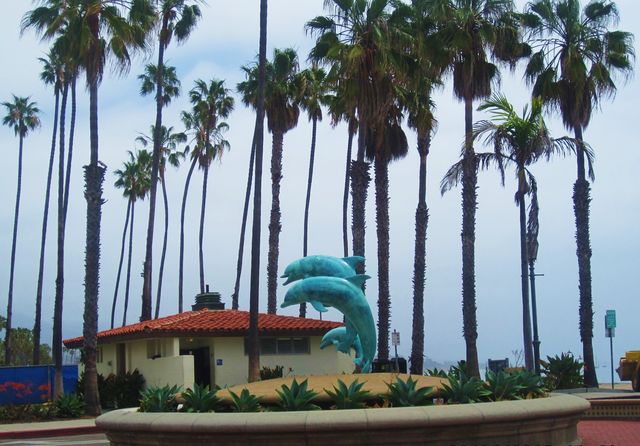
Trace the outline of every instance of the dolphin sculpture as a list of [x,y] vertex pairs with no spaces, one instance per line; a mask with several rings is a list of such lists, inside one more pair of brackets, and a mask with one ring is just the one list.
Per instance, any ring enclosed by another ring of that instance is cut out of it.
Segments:
[[342,258],[320,255],[314,255],[301,258],[289,264],[281,277],[288,279],[283,283],[286,285],[295,281],[311,277],[322,276],[339,277],[346,278],[356,275],[356,267],[365,261],[365,257],[355,256]]
[[326,333],[323,337],[320,344],[320,349],[323,349],[330,345],[335,345],[339,351],[346,354],[350,354],[351,347],[355,352],[355,357],[353,362],[360,367],[362,363],[362,347],[359,336],[356,335],[351,346],[345,350],[341,350],[344,346],[344,341],[347,335],[347,331],[346,327],[337,327]]
[[371,363],[376,353],[376,332],[374,320],[368,303],[362,291],[361,286],[371,276],[363,275],[355,275],[348,278],[322,276],[318,277],[310,277],[296,282],[286,293],[282,308],[308,302],[319,311],[326,311],[326,306],[331,306],[343,313],[345,317],[345,334],[338,343],[337,347],[339,351],[344,351],[350,348],[358,335],[362,346],[362,357],[361,366],[362,372],[366,373],[371,370]]

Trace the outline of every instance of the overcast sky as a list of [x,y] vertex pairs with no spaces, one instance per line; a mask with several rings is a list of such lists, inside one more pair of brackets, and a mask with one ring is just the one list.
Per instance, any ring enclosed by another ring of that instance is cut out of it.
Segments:
[[[640,305],[637,285],[640,205],[635,179],[640,153],[634,138],[640,89],[634,78],[620,83],[617,97],[595,113],[584,137],[596,151],[596,181],[592,188],[591,231],[596,363],[601,380],[609,379],[609,346],[604,334],[604,314],[607,309],[618,310],[618,327],[614,344],[614,357],[638,348],[637,321]],[[438,185],[448,167],[457,160],[463,136],[463,106],[453,98],[450,80],[436,96],[438,126],[428,163],[428,199],[429,213],[425,307],[426,333],[425,355],[438,360],[455,360],[465,357],[461,310],[461,200],[459,188],[441,197]],[[4,64],[0,73],[0,101],[10,101],[11,95],[30,96],[41,108],[43,126],[26,139],[14,293],[14,326],[33,327],[33,320],[42,214],[53,117],[53,93],[39,81],[40,62],[47,49],[30,31],[21,37],[18,22],[31,5],[30,1],[7,2],[0,17],[0,54]],[[513,357],[512,351],[522,349],[518,225],[518,210],[512,198],[517,184],[511,172],[503,189],[496,173],[491,171],[479,175],[476,251],[476,273],[479,357],[482,364],[489,358]],[[538,313],[542,356],[582,351],[578,328],[578,298],[575,229],[571,196],[576,174],[575,159],[571,158],[532,166],[539,183],[540,217],[540,245],[537,266]],[[156,116],[153,98],[140,98],[137,76],[153,57],[138,57],[128,76],[118,78],[108,70],[100,90],[100,159],[109,167],[104,187],[99,329],[108,328],[122,232],[127,202],[113,185],[115,169],[120,168],[140,131],[147,133]],[[253,112],[243,107],[237,95],[237,108],[228,120],[231,150],[210,169],[205,241],[205,279],[230,307],[250,146],[254,122]],[[224,79],[230,89],[243,79],[239,66],[253,62],[258,42],[258,0],[238,0],[232,3],[209,0],[199,26],[185,46],[171,45],[166,53],[168,63],[176,66],[185,93],[196,79]],[[410,352],[414,230],[418,169],[415,135],[408,131],[411,147],[408,157],[390,166],[391,270],[392,328],[401,332],[400,354]],[[341,206],[347,131],[342,125],[332,130],[327,119],[319,125],[316,165],[311,205],[309,253],[342,256]],[[63,337],[81,336],[82,323],[86,202],[83,197],[82,165],[88,162],[88,98],[80,81],[77,130],[67,232]],[[282,223],[280,269],[302,255],[303,213],[311,127],[302,113],[298,127],[285,135],[282,192]],[[298,50],[303,67],[312,41],[304,32],[304,22],[322,12],[322,1],[269,1],[268,50],[290,46]],[[0,211],[0,314],[6,310],[17,165],[18,142],[10,128],[0,128],[4,170],[0,182],[4,197]],[[161,315],[177,313],[179,211],[187,165],[166,174],[170,201],[170,232]],[[185,280],[185,306],[189,306],[198,290],[197,235],[203,174],[193,173],[187,212]],[[140,314],[141,278],[148,203],[137,205],[128,323],[136,322]],[[45,275],[43,338],[51,337],[55,272],[55,203],[50,214]],[[501,90],[520,111],[530,93],[522,79],[522,65],[515,73],[503,72]],[[367,272],[375,277],[377,270],[373,181],[367,205]],[[621,29],[639,34],[640,4],[634,0],[618,0]],[[265,136],[263,222],[267,222],[270,205],[269,169],[271,136]],[[186,93],[164,112],[164,124],[183,129],[178,114],[189,107]],[[266,261],[268,228],[263,224],[261,308],[266,309]],[[163,225],[160,196],[157,216],[154,273],[158,271]],[[246,257],[240,299],[241,308],[247,309],[249,263]],[[555,137],[567,134],[556,115],[546,119]],[[368,283],[367,296],[376,316],[377,284],[374,278]],[[287,308],[282,314],[297,314],[297,308]],[[281,301],[286,290],[279,286],[278,296]]]

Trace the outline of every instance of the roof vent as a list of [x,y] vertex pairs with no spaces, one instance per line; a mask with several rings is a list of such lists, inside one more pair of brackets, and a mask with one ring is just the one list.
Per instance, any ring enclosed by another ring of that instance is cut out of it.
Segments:
[[192,310],[196,311],[204,309],[217,310],[225,310],[225,304],[221,300],[221,296],[219,292],[209,292],[209,285],[206,285],[206,292],[196,295],[195,300],[196,304],[192,305]]

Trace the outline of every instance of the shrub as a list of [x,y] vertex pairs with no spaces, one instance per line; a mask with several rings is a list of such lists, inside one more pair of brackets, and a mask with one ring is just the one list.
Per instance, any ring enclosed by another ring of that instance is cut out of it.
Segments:
[[389,391],[389,395],[384,398],[388,400],[392,407],[400,407],[423,406],[433,404],[433,387],[423,387],[419,389],[416,389],[417,381],[414,381],[410,376],[406,382],[401,380],[400,378],[396,378],[395,382],[391,384],[387,384]]
[[263,366],[260,370],[260,380],[266,380],[280,378],[284,377],[284,366],[277,365],[272,368],[267,366]]
[[[132,372],[128,372],[116,375],[110,373],[106,378],[101,374],[97,374],[98,387],[101,407],[109,409],[117,408],[134,407],[138,406],[139,402],[140,394],[144,387],[145,380],[142,374],[141,375],[137,369]],[[84,382],[85,376],[83,372],[78,381],[76,389],[79,395],[83,395],[84,391]]]
[[456,403],[470,403],[479,402],[490,395],[491,392],[484,387],[484,383],[476,377],[469,378],[465,373],[459,370],[457,378],[453,373],[448,378],[448,383],[443,384],[442,394],[449,404]]
[[140,412],[175,412],[177,407],[176,396],[180,390],[180,387],[175,385],[173,386],[166,385],[162,387],[151,386],[141,392],[140,407]]
[[317,392],[307,389],[308,383],[306,379],[301,383],[298,383],[294,377],[290,388],[286,385],[281,386],[282,390],[276,390],[279,397],[276,410],[285,411],[295,411],[318,410],[321,408],[311,402],[317,396]]
[[193,389],[189,388],[182,395],[184,402],[183,409],[184,411],[194,413],[213,412],[220,408],[221,404],[221,400],[216,396],[217,389],[212,391],[208,386],[201,386],[195,383]]
[[436,377],[447,378],[448,374],[445,370],[441,369],[435,368],[433,369],[427,369],[424,374],[425,376]]
[[526,370],[521,370],[511,374],[516,377],[517,382],[520,387],[518,394],[518,398],[529,399],[540,397],[546,395],[546,390],[541,376]]
[[66,394],[58,397],[54,402],[57,416],[63,418],[77,418],[83,415],[85,406],[83,399],[78,394]]
[[562,353],[561,356],[547,357],[547,361],[540,360],[542,366],[546,387],[550,390],[578,388],[584,386],[584,380],[581,372],[584,365],[574,357],[572,353]]
[[520,399],[522,387],[516,375],[509,374],[502,371],[495,373],[491,371],[487,371],[486,378],[484,385],[484,389],[488,392],[487,398],[491,401],[500,401]]
[[334,391],[332,391],[325,389],[325,391],[329,396],[337,409],[356,409],[365,407],[365,401],[371,397],[371,392],[362,389],[365,383],[359,383],[356,378],[348,387],[342,380],[338,380],[337,387],[333,386]]
[[232,391],[229,391],[232,401],[232,410],[239,413],[258,412],[261,410],[260,402],[260,398],[250,393],[246,388],[241,391],[240,395],[238,395]]

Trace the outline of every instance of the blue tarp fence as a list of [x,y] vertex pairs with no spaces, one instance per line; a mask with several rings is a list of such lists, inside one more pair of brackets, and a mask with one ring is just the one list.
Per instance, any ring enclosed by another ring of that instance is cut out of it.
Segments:
[[[55,373],[55,368],[51,365],[39,366],[0,367],[0,405],[35,404],[51,401],[54,393]],[[65,365],[62,367],[64,394],[75,393],[78,377],[78,365]]]

